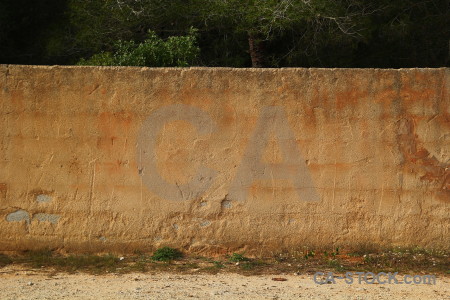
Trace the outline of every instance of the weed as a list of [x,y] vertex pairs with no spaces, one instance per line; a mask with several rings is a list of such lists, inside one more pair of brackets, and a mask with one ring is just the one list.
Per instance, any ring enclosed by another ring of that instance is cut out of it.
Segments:
[[213,261],[214,267],[220,269],[225,267],[223,263],[219,261]]
[[250,259],[246,257],[242,254],[237,253],[233,253],[229,258],[230,261],[232,262],[236,262],[249,261]]
[[175,270],[183,272],[189,272],[194,270],[198,270],[199,269],[199,265],[197,263],[193,262],[187,262],[189,263],[184,263],[175,265]]
[[13,262],[12,261],[8,256],[7,256],[3,254],[0,254],[0,267],[3,267]]
[[[175,262],[170,262],[181,256],[181,252],[175,249],[164,247],[156,251],[152,256],[138,252],[122,260],[113,255],[94,255],[90,254],[65,256],[54,253],[50,250],[32,251],[25,252],[20,255],[0,255],[0,267],[10,264],[22,265],[43,270],[47,267],[50,272],[73,272],[78,271],[97,274],[112,272],[122,273],[135,272],[202,272],[215,274],[224,268],[228,271],[251,275],[274,273],[283,273],[330,269],[340,272],[346,270],[379,272],[422,272],[450,274],[449,252],[445,250],[428,250],[417,248],[392,248],[378,253],[352,254],[339,254],[343,250],[337,249],[325,251],[320,255],[306,248],[296,254],[286,253],[269,258],[256,258],[252,259],[245,257],[243,253],[234,253],[227,257],[227,261],[195,256]],[[234,262],[237,266],[227,268]]]
[[45,249],[41,250],[26,251],[24,257],[24,262],[36,268],[44,266],[49,266],[54,264],[55,262],[52,258],[53,254],[51,250]]
[[338,247],[334,250],[336,251],[334,251],[330,254],[334,257],[335,257],[340,254],[339,249],[339,247]]
[[334,259],[333,260],[329,260],[328,262],[328,266],[335,269],[335,270],[339,272],[343,272],[344,270],[343,266],[341,264],[338,260]]
[[369,255],[363,255],[364,261],[364,262],[369,263],[371,263],[375,260]]
[[143,273],[147,271],[148,270],[146,262],[138,261],[124,269],[124,272],[128,271],[133,272],[143,272]]
[[39,250],[37,251],[27,251],[23,257],[15,259],[16,261],[35,268],[48,267],[52,267],[58,270],[73,272],[79,269],[84,269],[89,272],[93,273],[112,272],[116,270],[119,265],[120,259],[117,257],[109,254],[100,256],[96,255],[71,255],[66,257],[62,256],[54,255],[51,250]]
[[182,257],[182,253],[178,250],[170,247],[164,247],[157,249],[154,253],[152,257],[153,260],[158,261],[170,261],[178,259]]
[[242,269],[247,271],[252,270],[254,269],[255,265],[254,263],[250,262],[246,262],[240,265]]
[[305,259],[307,259],[311,258],[315,256],[315,252],[313,251],[311,251],[307,250],[304,256]]
[[118,268],[120,260],[118,257],[109,254],[101,256],[93,255],[82,255],[63,257],[55,257],[53,258],[55,265],[67,270],[71,271],[75,271],[79,269],[85,269],[89,270],[93,273],[114,272]]

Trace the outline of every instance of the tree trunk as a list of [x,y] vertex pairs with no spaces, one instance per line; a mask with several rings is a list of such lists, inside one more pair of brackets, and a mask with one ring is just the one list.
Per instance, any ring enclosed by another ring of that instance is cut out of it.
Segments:
[[253,34],[252,33],[248,33],[249,52],[251,59],[253,69],[254,68],[259,68],[263,67],[263,60],[264,56],[263,51],[263,42],[259,39]]

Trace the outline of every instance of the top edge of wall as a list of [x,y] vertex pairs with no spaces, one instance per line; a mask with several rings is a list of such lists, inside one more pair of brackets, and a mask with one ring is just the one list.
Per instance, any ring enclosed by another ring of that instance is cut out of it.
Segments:
[[129,66],[87,66],[65,65],[30,65],[8,64],[0,64],[2,68],[14,67],[42,69],[94,69],[117,70],[160,70],[177,70],[181,71],[192,70],[205,70],[209,71],[213,70],[257,72],[266,71],[296,70],[370,70],[380,70],[397,71],[420,70],[450,70],[450,67],[422,68],[314,68],[294,67],[272,68],[244,68],[222,67],[151,67]]

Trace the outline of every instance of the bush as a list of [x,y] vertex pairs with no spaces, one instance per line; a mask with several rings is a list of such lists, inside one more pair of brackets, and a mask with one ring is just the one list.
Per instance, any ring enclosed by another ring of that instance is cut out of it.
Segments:
[[77,65],[113,66],[136,66],[159,67],[185,67],[193,64],[199,56],[200,50],[197,44],[197,31],[191,28],[187,36],[171,36],[166,41],[157,36],[155,32],[149,30],[148,37],[141,43],[137,43],[133,41],[119,41],[114,44],[115,52],[102,52],[94,55],[88,59],[81,59]]
[[246,257],[242,254],[237,253],[233,253],[229,258],[230,261],[232,262],[236,262],[249,261],[250,259]]
[[178,250],[173,248],[168,247],[164,247],[156,250],[152,257],[153,260],[158,261],[168,261],[175,260],[182,257],[182,253]]

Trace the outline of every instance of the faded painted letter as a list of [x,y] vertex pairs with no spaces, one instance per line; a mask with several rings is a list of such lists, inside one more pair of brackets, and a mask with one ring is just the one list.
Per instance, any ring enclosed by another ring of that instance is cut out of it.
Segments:
[[214,131],[215,126],[209,115],[196,107],[180,104],[175,104],[155,110],[144,122],[138,137],[137,154],[138,167],[144,184],[152,191],[164,199],[179,201],[193,199],[199,197],[209,188],[216,173],[214,170],[201,166],[196,175],[189,183],[183,184],[172,184],[164,180],[160,175],[157,169],[155,150],[157,135],[162,129],[165,123],[178,120],[184,120],[189,122],[194,125],[199,134],[209,134]]
[[[251,138],[236,176],[231,185],[229,192],[229,198],[243,201],[247,199],[248,190],[256,180],[271,180],[276,179],[289,180],[297,192],[301,200],[306,201],[318,201],[320,200],[307,167],[297,145],[295,136],[288,123],[287,116],[283,108],[276,106],[269,106],[263,108],[254,133]],[[281,150],[283,159],[282,163],[269,163],[263,162],[262,157],[269,140],[271,132],[275,136]]]

